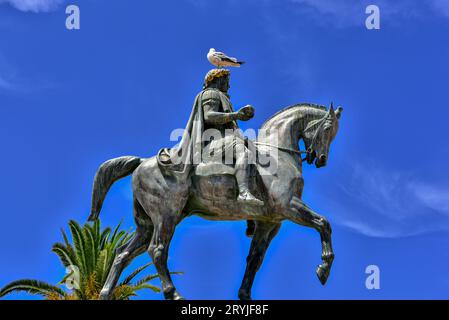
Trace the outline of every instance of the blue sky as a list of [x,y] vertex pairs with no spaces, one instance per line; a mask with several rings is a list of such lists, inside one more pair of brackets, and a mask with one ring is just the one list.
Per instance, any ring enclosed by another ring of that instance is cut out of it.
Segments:
[[[305,101],[328,105],[331,100],[344,107],[339,133],[332,147],[328,166],[323,169],[305,166],[304,202],[331,221],[336,257],[331,277],[323,288],[314,274],[321,253],[318,233],[286,221],[271,246],[253,287],[253,297],[257,299],[352,299],[448,298],[449,277],[444,271],[449,258],[449,165],[447,76],[449,72],[449,3],[444,0],[407,1],[255,0],[233,1],[180,0],[158,1],[72,1],[81,9],[81,30],[70,31],[65,28],[65,7],[70,3],[60,0],[0,0],[0,124],[2,182],[0,186],[2,221],[0,228],[0,286],[18,278],[35,278],[57,283],[64,271],[49,248],[60,239],[59,227],[65,227],[69,219],[84,221],[88,217],[92,179],[99,164],[108,159],[123,155],[153,156],[161,146],[172,146],[169,137],[171,130],[185,126],[195,94],[200,90],[204,75],[211,67],[204,56],[212,46],[248,61],[242,68],[232,70],[231,95],[234,106],[254,104],[257,116],[241,128],[258,128],[266,118],[284,106]],[[171,248],[169,264],[172,270],[185,271],[174,280],[181,294],[191,299],[235,299],[242,276],[250,241],[244,236],[245,222],[212,222],[190,217],[177,228]],[[125,227],[133,227],[130,179],[126,178],[111,188],[101,216],[103,224],[114,225],[123,219]],[[370,31],[365,28],[365,7],[373,2],[381,8],[381,30]],[[371,264],[379,265],[381,273],[381,290],[366,290],[364,269]],[[149,261],[149,256],[143,255],[128,269]],[[140,298],[161,299],[160,295],[145,293]],[[9,298],[30,298],[21,294]]]

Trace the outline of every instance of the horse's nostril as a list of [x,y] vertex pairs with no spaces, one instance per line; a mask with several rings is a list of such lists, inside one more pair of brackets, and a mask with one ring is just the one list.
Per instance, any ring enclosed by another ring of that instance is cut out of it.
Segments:
[[325,162],[326,164],[327,159],[328,158],[324,155],[321,155],[320,158],[320,162],[324,164]]

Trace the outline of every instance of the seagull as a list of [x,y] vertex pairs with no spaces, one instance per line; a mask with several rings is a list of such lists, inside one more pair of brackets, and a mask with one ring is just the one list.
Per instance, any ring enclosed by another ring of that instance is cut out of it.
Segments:
[[228,66],[239,67],[244,63],[243,61],[239,61],[235,58],[231,57],[229,57],[225,54],[221,52],[217,52],[214,48],[211,48],[208,53],[207,56],[209,62],[219,68]]

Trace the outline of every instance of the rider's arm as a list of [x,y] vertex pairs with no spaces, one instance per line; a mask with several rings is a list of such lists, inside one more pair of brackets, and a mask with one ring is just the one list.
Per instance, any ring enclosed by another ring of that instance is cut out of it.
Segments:
[[237,113],[233,112],[232,113],[220,112],[220,107],[221,101],[217,93],[211,92],[206,91],[203,97],[203,110],[204,120],[206,124],[220,125],[225,124],[237,120]]

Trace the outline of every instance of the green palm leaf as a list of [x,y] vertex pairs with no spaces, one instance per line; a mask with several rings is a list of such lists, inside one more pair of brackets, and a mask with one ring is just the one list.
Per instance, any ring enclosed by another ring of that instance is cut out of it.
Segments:
[[[157,274],[148,275],[135,282],[133,285],[135,286],[139,286],[145,284],[150,281],[155,279],[159,277],[160,276],[156,273]],[[179,275],[184,273],[182,272],[170,272],[171,275],[176,274],[174,275]]]
[[22,280],[18,280],[10,283],[4,287],[0,291],[0,297],[2,297],[13,292],[22,291],[27,292],[31,294],[38,294],[46,296],[51,293],[55,293],[65,297],[65,292],[60,288],[56,286],[40,281],[28,279],[24,279]]
[[77,260],[79,264],[78,266],[80,270],[81,274],[86,274],[87,269],[86,266],[86,255],[85,248],[86,246],[85,241],[82,230],[78,223],[74,220],[70,220],[69,222],[69,226],[71,231],[72,237],[74,243],[75,251],[77,256]]
[[134,291],[136,291],[144,289],[149,289],[157,293],[161,292],[161,289],[157,286],[147,283],[136,286],[133,286]]
[[111,228],[107,227],[102,232],[100,238],[100,248],[103,249],[107,242],[110,234],[111,232]]
[[68,248],[68,247],[63,244],[58,242],[59,243],[55,243],[52,247],[52,251],[57,254],[61,261],[64,266],[67,267],[71,265],[76,265],[78,264],[76,258],[77,260],[75,253]]
[[153,263],[151,262],[149,263],[144,265],[138,268],[134,271],[119,284],[121,285],[128,285],[137,275],[148,267],[152,265]]
[[102,251],[101,249],[95,270],[98,282],[103,284],[106,282],[106,278],[110,269],[110,263],[109,263],[112,254],[106,249],[103,249]]
[[92,231],[90,224],[86,224],[82,230],[83,232],[83,236],[85,240],[85,246],[86,268],[86,273],[91,274],[93,271],[95,267],[97,258],[97,249],[95,246],[95,242],[94,235]]

